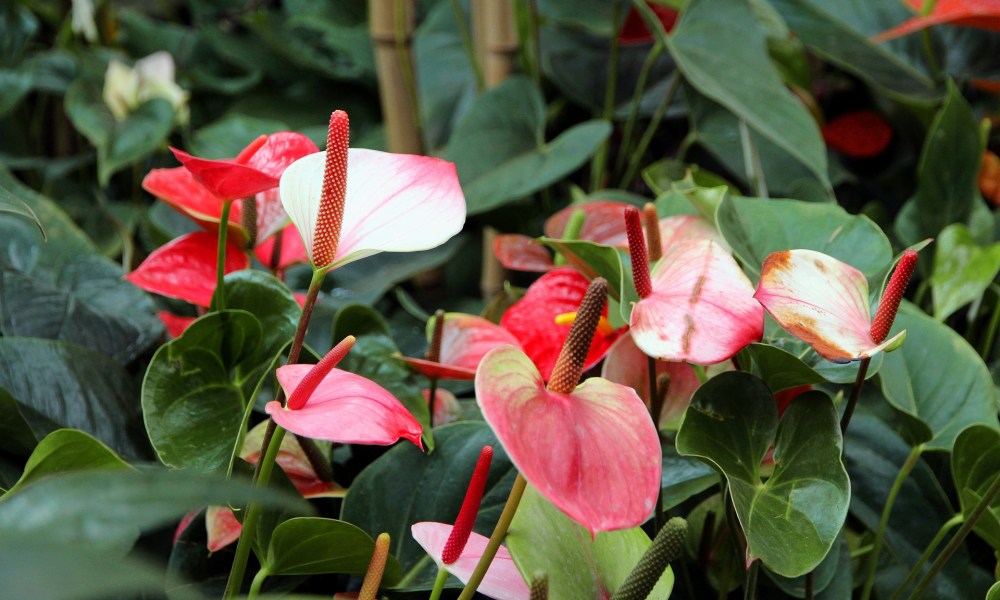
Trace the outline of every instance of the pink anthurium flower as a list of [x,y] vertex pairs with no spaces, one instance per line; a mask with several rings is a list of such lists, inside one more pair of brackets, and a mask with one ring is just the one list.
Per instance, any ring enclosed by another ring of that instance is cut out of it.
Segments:
[[229,507],[210,506],[206,509],[205,520],[207,535],[207,549],[213,553],[224,548],[234,542],[240,537],[242,526]]
[[307,253],[316,269],[328,270],[376,253],[426,250],[438,246],[462,230],[466,213],[465,202],[453,163],[430,157],[387,153],[363,149],[348,149],[348,116],[342,111],[336,111],[331,118],[327,150],[306,156],[292,164],[281,177],[280,192],[282,204],[301,234]]
[[[275,461],[304,498],[333,497],[343,497],[346,493],[346,489],[332,481],[323,481],[318,477],[316,472],[295,436],[284,436]],[[244,440],[240,456],[244,460],[250,464],[256,465],[259,459],[261,446],[268,423],[265,420],[249,431]]]
[[[812,250],[798,249],[772,253],[765,259],[755,297],[785,330],[807,343],[827,360],[840,363],[868,358],[901,342],[905,331],[889,339],[885,339],[907,282],[916,262],[917,254],[911,250],[904,254],[887,288],[874,321],[871,316],[867,279],[859,270],[832,257]],[[901,286],[897,283],[905,273]]]
[[495,238],[493,246],[494,254],[504,268],[517,271],[538,272],[545,272],[555,268],[552,256],[539,241],[533,238],[519,234],[501,234]]
[[288,399],[286,406],[277,401],[269,402],[264,409],[278,425],[296,434],[311,438],[346,443],[388,445],[404,438],[422,448],[421,426],[400,402],[389,392],[374,382],[355,374],[333,368],[346,354],[355,341],[352,335],[336,346],[316,365],[293,364],[280,367],[275,374]]
[[[124,278],[146,291],[187,301],[197,306],[209,307],[216,285],[216,261],[215,257],[217,241],[216,235],[206,231],[197,231],[177,238],[154,251],[133,271]],[[246,269],[249,265],[249,259],[241,249],[232,243],[227,243],[225,273]]]
[[[524,296],[504,313],[500,322],[501,327],[511,332],[519,341],[524,351],[536,365],[545,380],[550,378],[562,347],[569,333],[571,320],[556,319],[562,315],[572,314],[581,303],[589,283],[586,278],[570,267],[562,267],[545,274],[529,286]],[[622,331],[612,329],[605,319],[594,335],[584,368],[588,369],[600,361]]]
[[748,344],[760,340],[763,334],[763,310],[753,297],[753,286],[735,261],[725,249],[710,240],[689,241],[670,245],[650,275],[648,268],[647,249],[643,235],[639,211],[633,208],[625,213],[634,280],[640,300],[634,304],[630,319],[631,333],[636,344],[646,355],[663,360],[682,361],[705,365],[726,361]]
[[[464,413],[461,405],[456,397],[453,393],[446,389],[439,387],[435,389],[435,397],[434,414],[432,418],[432,425],[435,427],[457,421],[461,419]],[[422,390],[423,399],[429,404],[430,394],[430,390],[426,388]]]
[[[459,557],[452,564],[445,565],[441,558],[448,540],[451,536],[454,526],[442,523],[430,522],[419,522],[411,526],[411,533],[413,537],[435,561],[439,568],[445,568],[464,583],[468,582],[485,550],[489,539],[472,531]],[[507,548],[501,545],[489,567],[483,580],[477,589],[479,593],[496,600],[526,600],[530,598],[530,591],[520,574]]]
[[[481,359],[488,351],[502,344],[520,345],[516,337],[506,329],[478,316],[460,313],[445,313],[441,339],[440,354],[437,361],[407,357],[401,358],[425,377],[464,380],[472,380]],[[427,328],[428,341],[430,344],[436,318],[432,317],[428,322]]]

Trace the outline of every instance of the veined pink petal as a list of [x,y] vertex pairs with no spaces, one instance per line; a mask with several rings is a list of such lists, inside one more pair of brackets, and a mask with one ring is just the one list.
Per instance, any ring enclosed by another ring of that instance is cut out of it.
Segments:
[[[344,219],[336,257],[333,266],[339,266],[379,252],[396,252],[424,250],[436,247],[460,232],[465,220],[465,202],[453,163],[430,157],[387,153],[363,149],[350,149],[348,153],[348,176]],[[281,179],[281,198],[286,211],[301,233],[308,253],[312,255],[314,230],[319,210],[325,158],[325,152],[319,152],[299,160],[289,167]]]
[[[303,243],[302,238],[294,224],[290,223],[283,230],[281,248],[277,267],[279,271],[283,270],[294,264],[310,262]],[[276,236],[272,236],[260,242],[255,250],[255,255],[262,264],[270,267]]]
[[248,197],[278,185],[278,178],[249,165],[236,162],[231,159],[206,159],[193,156],[186,152],[175,148],[170,148],[174,155],[194,177],[200,183],[215,197],[224,200],[233,200]]
[[[346,490],[335,482],[320,480],[296,437],[292,435],[286,435],[283,439],[276,458],[277,463],[302,496],[306,498],[327,497],[342,497],[346,494]],[[254,465],[258,462],[263,439],[268,423],[265,421],[252,428],[245,437],[240,457],[250,464]]]
[[[437,364],[426,360],[403,357],[405,361],[426,376],[431,377],[466,380],[474,379],[476,370],[483,356],[492,349],[504,344],[510,344],[520,347],[520,343],[514,335],[505,329],[479,316],[460,313],[446,313],[441,341],[440,360]],[[429,321],[427,329],[429,342],[433,332],[433,321]]]
[[771,253],[764,262],[759,285],[754,296],[784,329],[806,342],[823,357],[834,362],[846,362],[872,356],[897,340],[898,335],[877,345],[871,337],[871,321],[867,280],[859,270],[825,254],[810,250],[798,249]]
[[207,535],[207,549],[213,553],[224,548],[237,540],[241,534],[242,526],[235,516],[231,509],[227,507],[209,506],[206,511],[205,520]]
[[[647,357],[636,345],[629,332],[619,338],[607,353],[602,368],[601,376],[608,380],[634,389],[647,406],[650,404],[647,368]],[[656,361],[656,372],[658,380],[658,386],[667,385],[659,420],[661,426],[679,417],[686,409],[694,393],[700,385],[699,379],[690,365],[684,362]]]
[[554,505],[593,533],[634,527],[644,522],[652,512],[659,489],[661,462],[659,438],[642,401],[632,389],[598,378],[588,379],[568,395],[549,391],[537,369],[522,351],[512,346],[503,346],[488,353],[476,374],[476,396],[483,414],[516,467],[533,486]]
[[[411,526],[411,535],[435,561],[439,568],[445,568],[463,582],[467,583],[484,552],[489,539],[473,531],[459,559],[450,565],[444,565],[441,558],[453,525],[433,522],[419,522]],[[518,571],[507,548],[501,545],[477,591],[496,600],[525,600],[530,598],[530,590]]]
[[501,234],[494,239],[493,250],[495,256],[505,268],[513,270],[533,272],[546,272],[555,268],[551,254],[539,243],[535,239],[519,234]]
[[164,323],[168,334],[171,338],[176,338],[183,334],[187,327],[197,319],[194,317],[187,317],[176,315],[165,311],[161,311],[157,313],[158,318]]
[[710,240],[685,242],[669,248],[652,273],[652,294],[634,305],[631,315],[631,329],[636,345],[648,355],[664,360],[683,361],[706,365],[726,361],[748,344],[760,340],[763,333],[763,310],[753,297],[753,286],[733,259],[723,248]]
[[[421,426],[400,402],[389,392],[377,384],[361,376],[334,368],[321,382],[304,407],[294,410],[283,408],[280,403],[273,401],[264,407],[277,424],[292,432],[306,437],[344,443],[383,445],[393,444],[402,437],[421,447]],[[277,378],[288,397],[314,365],[292,364],[277,369]]]
[[[197,231],[180,237],[157,249],[136,269],[124,277],[146,291],[187,301],[198,306],[209,307],[216,283],[216,270],[217,236],[211,232]],[[226,257],[224,268],[225,273],[248,268],[250,259],[234,244],[227,244]]]

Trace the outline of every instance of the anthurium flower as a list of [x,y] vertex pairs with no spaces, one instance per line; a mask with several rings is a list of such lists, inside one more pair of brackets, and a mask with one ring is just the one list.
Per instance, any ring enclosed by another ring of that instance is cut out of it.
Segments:
[[[916,16],[887,31],[881,33],[872,39],[877,43],[912,33],[935,25],[946,24],[957,26],[965,26],[1000,31],[1000,3],[995,0],[935,0],[931,13],[925,16]],[[921,13],[923,6],[924,0],[907,0],[907,4],[916,12]]]
[[292,164],[281,177],[280,194],[284,207],[301,234],[307,253],[316,269],[330,269],[376,253],[425,250],[438,246],[462,230],[466,215],[465,202],[453,163],[430,157],[387,153],[363,149],[348,149],[348,116],[342,111],[336,111],[331,118],[327,150],[306,156]]
[[187,102],[190,94],[175,83],[175,68],[172,56],[169,52],[159,51],[137,61],[132,68],[114,59],[110,60],[106,71],[103,92],[103,100],[117,121],[121,121],[145,102],[154,98],[161,98],[169,101],[175,111],[176,123],[183,124],[188,120]]
[[[648,43],[653,41],[654,37],[647,27],[643,19],[634,6],[631,6],[618,36],[620,44],[628,45]],[[663,26],[666,32],[671,32],[679,17],[679,12],[667,6],[651,2],[647,3]]]
[[[588,280],[571,267],[561,267],[545,274],[528,287],[524,296],[507,310],[501,318],[500,325],[516,337],[524,351],[536,365],[545,380],[550,378],[557,358],[570,330],[569,322],[557,321],[558,316],[573,313],[580,304],[589,284]],[[611,345],[621,333],[608,327],[595,332],[584,369],[588,369],[600,361]],[[607,314],[605,307],[603,314]]]
[[176,338],[183,334],[187,327],[196,320],[196,317],[189,317],[176,315],[166,311],[161,311],[156,314],[164,325],[168,334],[172,338]]
[[[346,494],[346,490],[335,482],[321,480],[312,465],[295,436],[284,436],[275,461],[304,498],[333,497],[342,497]],[[267,422],[263,421],[248,432],[244,440],[240,457],[251,465],[256,465],[259,459],[261,446],[267,427]]]
[[[465,380],[474,380],[476,369],[483,356],[490,350],[503,344],[520,345],[516,337],[506,329],[478,316],[460,313],[445,313],[440,344],[440,354],[437,361],[407,357],[401,358],[426,377]],[[436,318],[432,316],[427,325],[427,336],[430,344]]]
[[[464,413],[461,405],[455,395],[447,389],[436,387],[435,394],[434,414],[432,418],[432,423],[434,427],[457,421],[461,419]],[[425,401],[429,406],[430,390],[426,388],[421,392]]]
[[[124,277],[133,284],[149,292],[187,301],[197,306],[209,307],[216,285],[216,266],[215,257],[217,242],[216,235],[205,231],[197,231],[177,238],[154,251],[133,271]],[[246,269],[249,265],[249,259],[241,249],[232,243],[227,243],[225,262],[225,273]]]
[[343,443],[390,445],[403,438],[421,447],[421,425],[393,395],[376,383],[358,375],[333,368],[346,354],[354,342],[353,336],[349,336],[336,346],[316,365],[293,364],[281,367],[275,372],[288,400],[286,407],[277,401],[269,402],[264,409],[278,425],[293,433],[311,438]]
[[275,246],[278,242],[278,236],[274,235],[260,242],[255,249],[255,255],[262,264],[279,272],[283,271],[294,264],[307,263],[309,259],[298,231],[294,224],[289,223],[282,231],[277,261],[274,261],[274,252]]
[[[435,561],[439,568],[445,568],[464,583],[468,582],[485,550],[488,542],[488,538],[472,531],[462,553],[453,563],[446,565],[442,562],[442,554],[454,527],[448,524],[432,522],[420,522],[411,526],[411,533],[413,537]],[[501,545],[476,591],[495,600],[529,600],[530,591],[520,574],[507,548]]]
[[824,140],[829,147],[851,158],[871,158],[879,155],[887,148],[893,137],[893,131],[885,119],[876,112],[869,110],[857,110],[840,115],[826,123],[822,128],[822,133]]
[[[480,364],[475,383],[477,400],[483,414],[518,470],[547,500],[592,533],[634,527],[645,521],[653,510],[660,486],[661,453],[658,434],[641,399],[633,389],[599,378],[591,378],[577,386],[600,315],[606,301],[607,285],[600,277],[591,284],[554,371],[549,387],[527,354],[512,346],[502,346],[489,352]],[[540,440],[544,440],[544,451],[539,451]]]
[[879,309],[881,316],[872,321],[867,280],[859,270],[832,257],[812,250],[798,249],[772,253],[765,260],[755,297],[783,328],[808,344],[827,360],[842,363],[871,357],[901,341],[906,332],[902,332],[889,339],[885,339],[906,284],[916,262],[916,252],[907,251],[893,275],[898,282],[897,272],[905,276],[901,286],[891,280]]

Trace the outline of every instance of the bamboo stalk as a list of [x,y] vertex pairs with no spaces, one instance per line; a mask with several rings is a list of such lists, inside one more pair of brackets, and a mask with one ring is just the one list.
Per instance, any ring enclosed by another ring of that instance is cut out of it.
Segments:
[[487,87],[492,87],[500,83],[513,72],[519,46],[512,0],[473,0],[472,4],[474,29],[478,55],[481,63],[485,81]]
[[375,56],[388,149],[393,152],[415,154],[423,154],[423,148],[418,110],[415,77],[412,59],[412,41],[415,15],[414,0],[369,0],[369,20],[370,32],[375,45]]

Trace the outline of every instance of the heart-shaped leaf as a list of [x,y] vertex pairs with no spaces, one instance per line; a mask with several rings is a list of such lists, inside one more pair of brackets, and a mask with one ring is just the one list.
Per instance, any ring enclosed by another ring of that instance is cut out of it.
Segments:
[[[276,527],[272,535],[263,566],[269,575],[311,575],[331,573],[344,573],[362,576],[366,571],[374,550],[374,540],[360,528],[345,521],[315,517],[299,517],[286,520]],[[402,568],[396,558],[390,554],[386,563],[383,580],[386,585],[391,585],[402,576]]]
[[935,318],[943,321],[963,306],[980,298],[1000,270],[1000,242],[983,247],[976,243],[968,229],[965,225],[957,223],[946,227],[936,239],[933,268],[930,280]]
[[[638,527],[619,531],[601,532],[592,538],[587,530],[569,518],[545,499],[533,486],[528,485],[522,498],[506,539],[506,543],[520,571],[529,574],[541,572],[547,574],[550,598],[594,598],[607,597],[620,587],[651,543],[648,536]],[[673,584],[673,571],[667,567],[649,597],[656,598],[669,598]]]
[[795,355],[778,347],[766,344],[750,344],[740,355],[750,357],[752,366],[752,373],[762,379],[772,391],[776,393],[788,389],[804,385],[818,384],[825,381],[823,376]]
[[[986,491],[1000,475],[1000,432],[996,428],[983,425],[973,425],[965,430],[957,437],[951,458],[953,475],[962,511],[967,516],[980,501]],[[1000,498],[995,497],[976,523],[974,531],[996,550],[1000,550]]]
[[27,461],[22,475],[16,484],[7,491],[7,497],[25,486],[49,476],[74,471],[128,469],[129,465],[112,450],[98,440],[82,431],[71,429],[61,429],[51,433],[41,440]]
[[[727,479],[734,504],[748,541],[748,561],[759,557],[769,569],[787,577],[797,577],[815,568],[827,554],[838,535],[846,517],[851,485],[840,459],[841,445],[838,414],[829,398],[821,392],[809,392],[800,396],[789,406],[779,426],[774,398],[763,381],[749,374],[728,371],[711,379],[696,392],[677,437],[677,451],[682,454],[702,457],[720,469]],[[763,482],[759,465],[773,440],[774,446],[775,471]]]

